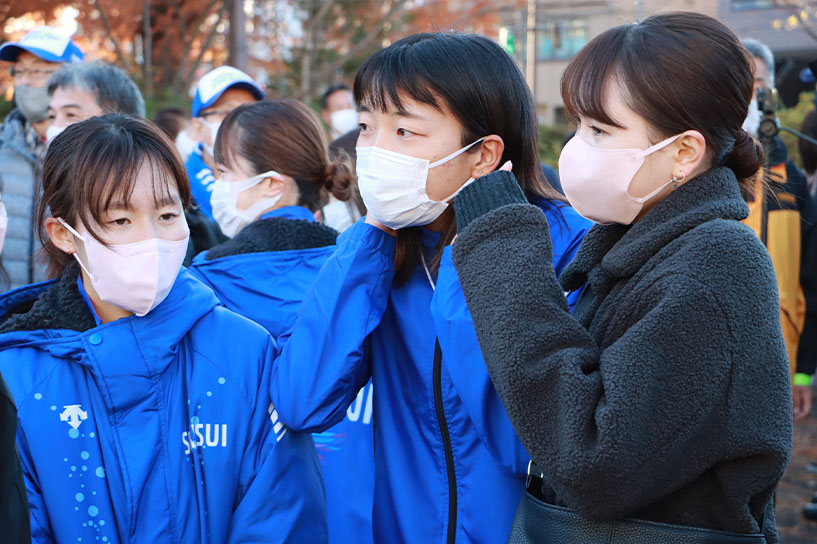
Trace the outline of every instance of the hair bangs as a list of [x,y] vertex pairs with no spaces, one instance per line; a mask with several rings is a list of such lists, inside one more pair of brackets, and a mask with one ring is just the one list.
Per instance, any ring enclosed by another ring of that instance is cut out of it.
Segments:
[[575,119],[581,116],[612,126],[621,128],[621,124],[614,119],[607,111],[605,98],[608,85],[613,82],[619,69],[622,46],[630,29],[626,27],[616,27],[591,40],[571,61],[563,73],[561,81],[561,95],[568,116]]
[[110,138],[94,140],[96,149],[83,154],[82,160],[78,161],[74,174],[81,175],[85,181],[79,188],[80,196],[75,202],[77,217],[93,237],[104,243],[95,227],[104,227],[104,212],[113,205],[129,208],[139,173],[146,167],[150,173],[154,203],[158,207],[168,200],[175,200],[172,194],[174,186],[178,191],[182,207],[186,207],[189,202],[189,187],[184,172],[180,160],[162,143],[145,139],[135,139],[133,133],[116,127],[109,127]]
[[442,111],[443,106],[431,87],[429,79],[421,70],[423,65],[415,57],[410,46],[387,48],[370,57],[361,67],[355,78],[353,92],[356,103],[360,106],[384,113],[392,111],[405,111],[402,99],[409,98]]

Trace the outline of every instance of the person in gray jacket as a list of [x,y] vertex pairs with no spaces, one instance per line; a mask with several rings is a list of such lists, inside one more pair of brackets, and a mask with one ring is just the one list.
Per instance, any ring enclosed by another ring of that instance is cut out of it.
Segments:
[[[562,95],[568,110],[578,121],[577,135],[563,148],[559,171],[566,196],[576,211],[596,222],[558,283],[552,267],[549,227],[539,211],[528,204],[510,172],[494,172],[466,187],[454,201],[459,235],[452,254],[489,372],[514,428],[536,464],[511,537],[511,542],[661,542],[778,543],[773,504],[775,490],[790,457],[792,440],[792,397],[788,363],[780,326],[775,273],[767,251],[751,229],[739,221],[749,214],[740,191],[752,186],[764,151],[741,127],[752,95],[752,73],[747,54],[734,34],[720,22],[698,13],[674,13],[649,17],[641,23],[614,28],[594,39],[573,59],[562,77]],[[563,293],[583,288],[572,315]]]
[[80,48],[68,37],[49,27],[41,26],[30,31],[18,42],[8,42],[0,46],[0,60],[12,62],[15,109],[8,114],[0,128],[0,191],[8,215],[8,226],[2,252],[3,265],[9,276],[11,288],[45,279],[45,265],[39,262],[36,255],[39,248],[32,221],[36,197],[35,166],[38,154],[44,148],[45,136],[48,125],[47,112],[49,101],[46,85],[49,77],[64,64],[83,62],[84,55]]

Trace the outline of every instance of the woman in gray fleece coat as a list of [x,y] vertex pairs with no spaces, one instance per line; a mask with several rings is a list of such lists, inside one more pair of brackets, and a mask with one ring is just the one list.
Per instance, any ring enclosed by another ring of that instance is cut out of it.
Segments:
[[[578,121],[578,133],[561,154],[560,174],[567,197],[578,212],[596,222],[559,282],[553,272],[548,224],[537,208],[528,205],[511,172],[495,172],[466,187],[454,201],[459,235],[452,252],[487,367],[517,433],[541,472],[520,506],[511,540],[553,542],[778,542],[773,509],[774,491],[791,454],[792,410],[789,371],[780,328],[775,274],[764,246],[742,221],[749,213],[740,193],[760,167],[762,151],[741,128],[752,94],[752,72],[744,50],[732,32],[715,20],[699,14],[677,13],[648,18],[640,24],[614,28],[594,39],[572,62],[561,80],[564,103]],[[572,316],[563,295],[587,284]],[[683,531],[691,540],[657,536],[642,538],[651,531]]]

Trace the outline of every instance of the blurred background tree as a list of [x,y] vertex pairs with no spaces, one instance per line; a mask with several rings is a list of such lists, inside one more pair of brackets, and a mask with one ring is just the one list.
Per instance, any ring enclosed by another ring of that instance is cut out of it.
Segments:
[[[162,0],[121,1],[112,0],[6,0],[0,8],[0,40],[18,39],[35,24],[59,24],[70,31],[76,31],[74,38],[85,50],[89,58],[114,62],[128,71],[142,87],[150,114],[160,107],[189,105],[190,90],[201,75],[213,67],[228,63],[241,68],[266,85],[273,96],[291,96],[314,103],[325,88],[338,81],[350,81],[360,64],[375,51],[401,37],[421,31],[458,30],[493,33],[500,10],[515,6],[520,0],[493,1],[433,0],[418,2],[411,0]],[[11,87],[6,73],[0,80],[0,93]]]

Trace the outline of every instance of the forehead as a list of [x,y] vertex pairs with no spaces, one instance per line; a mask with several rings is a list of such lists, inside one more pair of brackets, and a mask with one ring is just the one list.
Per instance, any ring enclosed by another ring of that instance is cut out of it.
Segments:
[[327,101],[330,107],[337,104],[344,105],[351,103],[354,103],[354,97],[352,91],[347,89],[339,89],[331,94],[327,97]]
[[96,101],[96,97],[93,93],[86,89],[74,86],[69,87],[60,87],[54,90],[50,103],[50,107],[55,108],[71,105],[87,108],[99,107]]
[[44,60],[37,56],[27,51],[21,51],[14,62],[15,65],[33,66],[50,67],[57,67],[61,64]]
[[225,157],[225,162],[217,164],[217,167],[226,173],[232,174],[239,177],[248,178],[256,174],[250,162],[238,153],[229,153],[227,157]]
[[180,196],[177,184],[171,173],[147,160],[143,160],[139,167],[134,181],[131,194],[127,197],[122,194],[115,194],[108,209],[127,208],[137,211],[151,210],[172,203],[170,202],[180,203]]
[[226,108],[233,109],[238,106],[245,103],[253,103],[257,101],[254,95],[246,89],[242,88],[232,88],[225,91],[213,105],[201,112],[205,112],[218,110]]
[[[628,103],[626,88],[617,75],[609,78],[603,87],[601,108],[619,127],[624,129],[635,128],[647,128],[647,121],[634,111]],[[595,121],[603,121],[599,119],[592,119]]]
[[756,57],[752,57],[753,61],[753,70],[755,79],[767,79],[769,75],[769,71],[768,67],[764,61]]
[[371,95],[365,96],[361,104],[361,112],[367,111],[373,114],[423,118],[441,118],[448,117],[450,113],[441,99],[437,98],[437,106],[425,103],[413,98],[404,92],[398,92],[398,104],[390,99],[388,95],[382,98],[382,104],[373,104],[370,99]]

